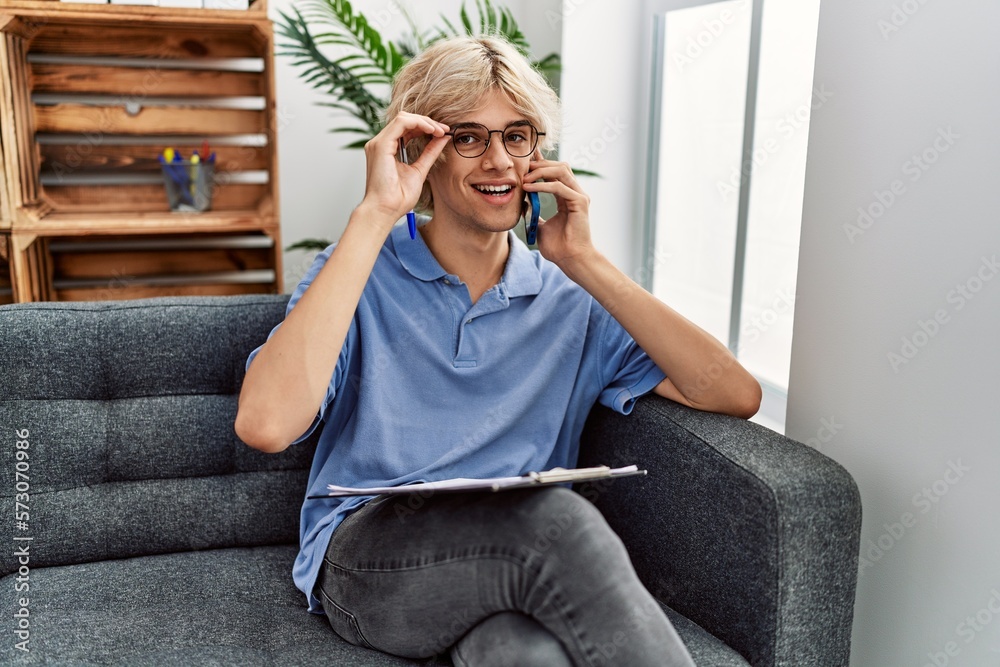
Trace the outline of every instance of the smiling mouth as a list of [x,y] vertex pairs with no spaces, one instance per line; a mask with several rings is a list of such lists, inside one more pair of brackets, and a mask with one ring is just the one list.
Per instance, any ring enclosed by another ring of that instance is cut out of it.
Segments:
[[494,186],[490,185],[474,185],[473,187],[480,192],[487,195],[498,196],[504,196],[513,190],[513,186],[511,185]]

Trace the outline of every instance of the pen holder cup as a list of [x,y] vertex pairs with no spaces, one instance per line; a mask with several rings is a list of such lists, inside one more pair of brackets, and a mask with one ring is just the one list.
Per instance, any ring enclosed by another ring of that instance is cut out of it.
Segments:
[[203,212],[211,209],[214,180],[214,162],[203,162],[193,163],[187,160],[183,160],[161,165],[167,198],[171,211],[178,212]]

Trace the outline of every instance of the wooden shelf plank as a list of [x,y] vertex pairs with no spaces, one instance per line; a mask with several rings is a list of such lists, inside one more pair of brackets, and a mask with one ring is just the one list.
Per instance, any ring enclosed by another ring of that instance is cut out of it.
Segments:
[[[266,280],[257,280],[253,282],[274,282],[272,248],[242,250],[238,249],[206,249],[193,252],[188,249],[145,251],[117,251],[95,252],[84,247],[79,251],[67,248],[62,252],[57,252],[50,246],[56,279],[56,290],[62,289],[58,280],[92,279],[110,274],[120,276],[142,277],[162,275],[171,275],[185,277],[200,274],[221,274],[225,272],[254,271],[270,271]],[[223,282],[213,278],[211,282]]]
[[261,284],[182,285],[176,286],[153,286],[133,285],[125,281],[118,282],[110,281],[107,286],[99,288],[65,289],[56,291],[55,297],[61,301],[121,300],[170,296],[227,296],[243,294],[277,294],[279,288],[273,285]]
[[64,3],[53,0],[5,0],[3,8],[6,12],[16,12],[20,14],[32,14],[41,17],[56,18],[63,16],[77,20],[89,17],[93,18],[126,21],[151,20],[172,21],[202,24],[245,24],[267,20],[267,0],[252,0],[249,9],[244,11],[236,10],[188,9],[131,5]]
[[54,21],[40,30],[31,43],[31,53],[91,56],[128,56],[134,58],[169,59],[258,57],[258,49],[247,26],[200,26],[182,30],[165,30],[163,26],[142,24],[120,25],[113,23],[101,26],[101,35],[96,35],[93,26]]
[[73,104],[36,105],[34,109],[36,132],[60,132],[142,134],[156,133],[171,134],[250,134],[263,132],[265,128],[265,116],[264,112],[226,109],[206,109],[175,107],[146,107],[134,116],[128,114],[124,107],[102,107]]
[[[105,236],[88,236],[51,240],[49,246],[52,253],[73,253],[77,254],[133,251],[152,252],[180,250],[231,250],[242,251],[273,250],[275,246],[274,239],[262,233],[210,233],[202,236],[162,234],[141,236],[130,235],[109,237]],[[0,233],[0,249],[4,237]]]
[[148,69],[132,67],[96,67],[84,65],[33,63],[31,67],[34,93],[61,93],[71,89],[76,94],[92,93],[130,96],[135,97],[135,91],[154,90],[157,96],[181,96],[190,95],[192,90],[210,91],[214,96],[263,96],[264,87],[259,73],[210,70],[171,69],[157,68],[154,62]]
[[262,215],[256,210],[239,211],[212,211],[196,214],[161,212],[127,213],[110,213],[97,216],[89,214],[52,213],[27,225],[18,225],[11,231],[14,236],[22,234],[35,237],[105,235],[184,233],[213,233],[231,231],[263,231],[270,235],[278,233],[279,225],[276,218]]
[[[153,286],[208,285],[238,285],[254,284],[272,285],[276,279],[273,270],[265,269],[261,270],[242,270],[215,272],[156,274],[150,274],[131,276],[121,275],[111,277],[115,279],[127,278],[132,284]],[[109,277],[71,278],[59,277],[52,282],[55,290],[71,289],[100,288],[107,285]]]

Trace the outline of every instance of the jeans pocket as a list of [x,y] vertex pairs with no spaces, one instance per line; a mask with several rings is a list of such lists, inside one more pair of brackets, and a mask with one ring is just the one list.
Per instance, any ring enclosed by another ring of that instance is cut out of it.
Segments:
[[319,591],[323,608],[331,627],[338,636],[354,645],[374,649],[372,645],[367,641],[361,631],[355,616],[331,599],[320,586]]

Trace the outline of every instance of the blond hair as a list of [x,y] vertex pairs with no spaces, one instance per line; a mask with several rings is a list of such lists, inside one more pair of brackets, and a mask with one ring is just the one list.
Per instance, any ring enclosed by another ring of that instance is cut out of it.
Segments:
[[[551,150],[558,141],[560,111],[558,97],[543,77],[515,47],[497,35],[457,37],[436,42],[406,64],[394,79],[390,102],[384,116],[386,125],[402,111],[426,116],[447,124],[455,123],[479,107],[487,94],[495,91],[503,94],[513,107],[545,135],[538,140],[541,150]],[[429,185],[426,181],[416,207],[421,212],[433,213],[433,200]],[[422,138],[409,141],[407,148],[410,155],[418,155],[428,141]]]

